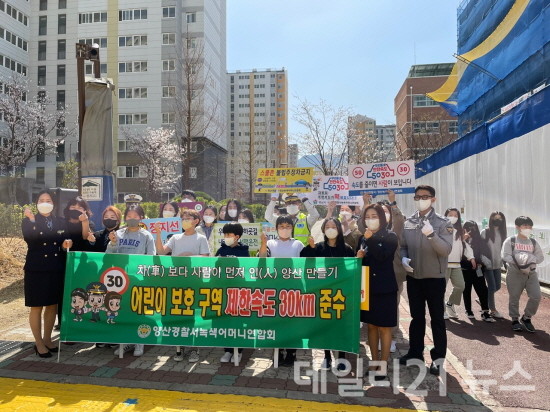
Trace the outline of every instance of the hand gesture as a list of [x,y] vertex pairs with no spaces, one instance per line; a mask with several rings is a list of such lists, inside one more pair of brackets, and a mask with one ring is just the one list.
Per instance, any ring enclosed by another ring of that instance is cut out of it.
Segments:
[[410,266],[411,259],[406,257],[403,257],[402,260],[402,265],[404,268],[406,272],[411,273],[415,270]]
[[356,257],[359,258],[364,258],[365,254],[365,253],[364,249],[359,249],[357,252],[357,253]]
[[117,236],[115,231],[111,231],[109,234],[109,237],[110,241],[112,244],[116,244],[117,240]]
[[67,239],[63,241],[62,247],[65,249],[70,249],[72,247],[73,243],[71,239]]
[[271,201],[277,201],[278,199],[279,198],[275,196],[271,196]]
[[390,202],[391,203],[395,202],[396,198],[395,192],[393,190],[389,189],[387,192],[388,196],[388,199]]
[[465,231],[463,235],[463,240],[466,241],[470,238],[470,233],[469,231]]
[[362,195],[364,206],[365,207],[370,204],[372,203],[372,195],[369,193],[365,193]]
[[29,220],[33,222],[35,221],[35,217],[31,209],[27,208],[25,208],[24,212],[24,216],[28,218]]
[[312,236],[308,236],[308,245],[312,248],[316,247],[315,246],[315,242]]
[[421,230],[424,235],[427,236],[428,236],[434,232],[434,230],[432,226],[428,220],[427,220],[423,222],[425,223],[424,224]]
[[369,229],[367,228],[364,233],[364,238],[367,239],[371,238],[373,236],[373,232]]
[[87,239],[90,243],[95,243],[96,241],[96,239],[93,233],[91,232],[89,232]]
[[162,230],[161,228],[161,224],[160,222],[156,222],[155,224],[154,222],[154,228],[155,234],[157,234],[158,237],[160,235]]
[[79,217],[79,221],[82,222],[87,221],[88,219],[88,214],[87,216],[86,212],[83,212]]
[[328,204],[327,210],[327,214],[328,216],[332,216],[332,214],[337,205],[336,201],[330,201]]
[[267,244],[267,235],[262,230],[261,235],[261,245],[264,246]]

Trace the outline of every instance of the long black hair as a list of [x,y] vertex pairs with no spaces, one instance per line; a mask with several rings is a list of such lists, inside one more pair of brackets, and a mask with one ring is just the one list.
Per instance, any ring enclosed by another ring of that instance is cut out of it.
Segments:
[[[507,237],[507,233],[506,220],[505,215],[499,211],[495,211],[491,213],[489,220],[488,232],[489,238],[493,243],[495,238],[495,233],[497,229],[499,230],[502,243]],[[501,217],[500,223],[497,223],[496,219],[497,215]]]
[[461,220],[461,215],[460,211],[456,208],[448,208],[445,212],[445,217],[447,217],[450,212],[456,212],[458,217],[458,218],[457,222],[453,225],[454,229],[456,229],[455,240],[457,240],[462,239],[463,235],[463,230]]
[[334,222],[336,226],[338,232],[338,236],[336,238],[336,247],[340,255],[341,252],[341,256],[344,256],[345,248],[346,250],[346,245],[344,237],[341,223],[338,219],[333,217],[328,217],[330,218],[325,219],[322,225],[321,229],[323,233],[324,237],[324,247],[328,249],[328,244],[329,240],[327,236],[324,234],[326,225],[329,222]]
[[389,201],[387,200],[384,200],[377,202],[383,209],[387,209],[389,214],[390,218],[387,222],[387,229],[390,230],[392,229],[393,225],[393,218],[391,209],[391,205]]
[[[227,202],[226,207],[226,211],[225,220],[228,221],[232,221],[236,222],[238,221],[238,217],[242,209],[242,205],[241,204],[238,200],[234,199],[229,199]],[[237,214],[233,217],[229,216],[229,205],[232,203],[236,206],[237,210]]]

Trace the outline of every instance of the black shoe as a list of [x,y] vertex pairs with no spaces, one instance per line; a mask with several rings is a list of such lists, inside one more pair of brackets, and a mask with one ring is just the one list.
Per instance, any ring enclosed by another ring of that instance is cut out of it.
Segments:
[[491,316],[489,312],[485,311],[483,311],[481,315],[481,319],[486,322],[490,322],[493,323],[497,321]]
[[407,354],[399,358],[399,364],[403,365],[407,365],[407,361],[415,359],[421,362],[424,362],[424,359],[418,358],[413,357]]
[[536,330],[531,322],[531,320],[524,317],[523,316],[520,320],[524,327],[528,332],[534,333]]
[[50,358],[52,357],[52,353],[49,350],[45,353],[40,353],[38,350],[36,345],[34,345],[34,350],[36,355],[37,355],[41,358]]
[[60,348],[56,347],[51,348],[46,346],[48,348],[49,352],[54,353],[58,353],[58,349]]
[[280,363],[281,366],[289,366],[289,367],[293,366],[296,359],[296,357],[295,353],[291,354],[286,354],[286,355],[282,361]]
[[517,320],[513,320],[512,323],[512,327],[513,331],[518,332],[522,332],[524,329],[521,323]]
[[433,361],[429,368],[430,375],[431,374],[437,376],[441,375],[440,374],[440,365],[436,365]]

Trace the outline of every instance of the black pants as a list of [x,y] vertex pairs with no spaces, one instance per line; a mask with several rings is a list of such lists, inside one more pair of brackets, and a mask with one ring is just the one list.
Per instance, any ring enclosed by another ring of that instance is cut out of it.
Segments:
[[[329,350],[325,350],[325,356],[323,356],[327,359],[332,359],[331,351]],[[345,352],[341,351],[339,351],[338,354],[338,359],[345,359]]]
[[[233,353],[234,348],[224,348],[225,353],[226,352],[230,352]],[[238,348],[238,353],[242,353],[243,349],[244,348]]]
[[489,310],[488,303],[488,290],[484,276],[478,277],[476,270],[467,269],[463,269],[463,273],[465,284],[465,288],[463,292],[463,296],[465,308],[467,312],[472,312],[471,301],[471,291],[473,286],[476,293],[479,299],[482,310],[487,311]]
[[433,278],[417,279],[407,276],[407,290],[411,315],[412,319],[409,329],[410,345],[408,356],[412,358],[423,359],[424,341],[426,321],[425,307],[427,303],[431,321],[431,326],[433,337],[434,347],[430,352],[432,361],[445,358],[447,345],[446,327],[444,317],[444,298],[446,282],[444,278]]

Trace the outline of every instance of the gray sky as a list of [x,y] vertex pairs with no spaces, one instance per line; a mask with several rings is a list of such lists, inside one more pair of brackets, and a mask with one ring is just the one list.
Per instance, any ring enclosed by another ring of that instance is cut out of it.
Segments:
[[[351,106],[355,112],[375,118],[378,124],[395,123],[393,100],[412,64],[453,62],[456,49],[456,16],[459,0],[227,0],[227,70],[243,70],[284,67],[289,71],[289,108],[295,105],[295,95],[314,102],[322,98],[335,106]],[[297,126],[291,119],[289,123],[290,141]]]

